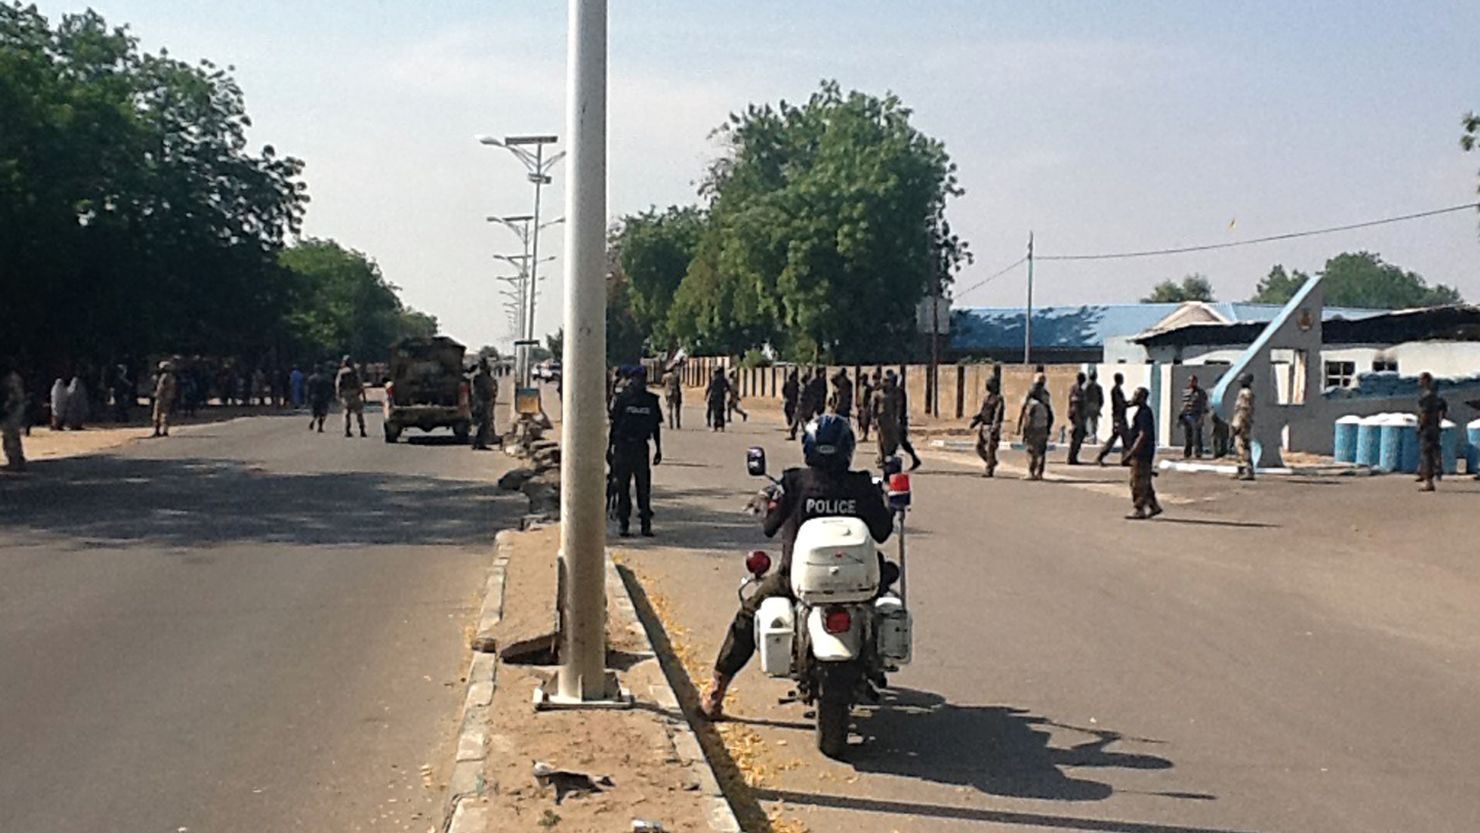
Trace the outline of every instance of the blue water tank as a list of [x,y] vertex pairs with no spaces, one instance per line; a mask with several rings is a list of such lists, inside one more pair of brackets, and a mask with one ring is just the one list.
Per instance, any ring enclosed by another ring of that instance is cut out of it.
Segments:
[[1456,423],[1446,419],[1441,423],[1441,443],[1440,441],[1442,471],[1446,474],[1456,474],[1458,470],[1458,463],[1460,440],[1460,431]]
[[1411,414],[1400,414],[1395,418],[1402,423],[1402,441],[1401,458],[1399,471],[1406,473],[1417,473],[1419,464],[1420,450],[1418,434],[1418,420],[1416,416]]
[[1359,429],[1362,418],[1352,415],[1342,417],[1335,422],[1334,433],[1334,458],[1337,462],[1348,463],[1354,463],[1357,459],[1357,449]]
[[1357,464],[1376,468],[1380,459],[1380,430],[1387,414],[1364,417],[1359,424],[1355,460]]
[[1467,454],[1467,472],[1473,474],[1480,473],[1480,418],[1468,424],[1467,430],[1469,446]]
[[1380,448],[1377,468],[1384,472],[1395,472],[1403,470],[1405,423],[1400,419],[1401,415],[1391,414],[1385,416],[1380,428]]

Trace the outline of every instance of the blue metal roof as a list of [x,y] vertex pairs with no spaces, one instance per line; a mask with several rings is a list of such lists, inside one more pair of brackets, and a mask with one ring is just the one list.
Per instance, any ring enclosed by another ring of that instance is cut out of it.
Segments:
[[[1100,349],[1109,338],[1133,336],[1148,330],[1184,305],[1177,303],[1144,303],[1073,306],[1053,306],[1034,309],[1032,341],[1036,349]],[[1023,346],[1025,307],[979,307],[956,309],[952,315],[950,348],[957,351],[1019,349]],[[1210,308],[1231,322],[1270,322],[1283,308],[1282,304],[1208,303]],[[1338,318],[1353,320],[1390,312],[1381,310],[1326,307],[1322,320]]]

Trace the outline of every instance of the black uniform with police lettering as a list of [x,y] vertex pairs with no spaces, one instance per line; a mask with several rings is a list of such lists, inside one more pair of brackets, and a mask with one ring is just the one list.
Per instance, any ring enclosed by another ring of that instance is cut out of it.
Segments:
[[660,432],[663,418],[658,396],[641,385],[631,384],[615,397],[611,409],[610,448],[612,471],[618,486],[618,518],[622,532],[629,530],[632,505],[631,486],[635,478],[640,523],[645,534],[651,530],[651,474],[648,444],[650,439],[657,443],[658,459],[662,460]]
[[763,600],[771,596],[791,597],[790,566],[796,536],[803,523],[813,518],[834,516],[857,517],[865,522],[874,541],[883,543],[893,531],[893,515],[868,473],[859,471],[832,472],[816,468],[787,469],[781,480],[783,494],[764,520],[764,531],[769,538],[781,533],[782,555],[780,562],[758,585],[755,592],[742,603],[716,660],[715,670],[728,678],[743,668],[755,651],[754,618]]

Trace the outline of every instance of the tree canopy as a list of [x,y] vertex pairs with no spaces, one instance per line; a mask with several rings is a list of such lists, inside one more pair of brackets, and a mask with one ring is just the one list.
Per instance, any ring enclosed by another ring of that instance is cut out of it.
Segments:
[[739,354],[765,343],[795,358],[859,361],[900,355],[915,339],[915,307],[935,286],[944,290],[970,255],[967,244],[952,232],[945,217],[947,200],[962,193],[945,147],[910,124],[911,111],[896,97],[844,91],[834,82],[825,82],[802,104],[751,105],[714,132],[727,149],[709,168],[699,188],[704,208],[670,208],[625,218],[615,240],[620,268],[611,296],[620,314],[609,318],[609,338],[626,338],[629,322],[647,334],[650,348],[667,348],[675,341],[695,352]]
[[[316,345],[346,313],[334,287],[317,285],[318,277],[337,270],[297,270],[279,253],[297,236],[308,199],[301,161],[267,146],[248,148],[245,97],[228,68],[142,52],[128,27],[112,27],[95,11],[62,16],[54,25],[34,7],[0,0],[0,230],[0,293],[6,307],[0,350],[37,366],[60,362],[102,363],[171,352],[234,355],[253,361]],[[407,313],[373,291],[355,320]],[[424,330],[435,322],[413,315],[401,324]],[[334,310],[314,306],[340,302]]]
[[1179,282],[1167,279],[1154,286],[1150,294],[1141,299],[1141,303],[1178,303],[1190,301],[1213,302],[1214,292],[1211,283],[1206,276],[1199,273],[1194,273],[1186,276]]
[[299,355],[324,356],[345,351],[359,358],[383,356],[392,342],[404,336],[431,336],[437,332],[436,318],[405,307],[374,261],[361,252],[347,249],[333,241],[309,238],[280,252],[279,259],[294,281],[294,303],[289,312],[291,351]]
[[[1322,272],[1326,304],[1338,306],[1380,309],[1397,309],[1462,303],[1463,299],[1457,289],[1441,284],[1431,286],[1419,274],[1385,262],[1378,254],[1360,251],[1340,254],[1328,259]],[[1299,270],[1287,271],[1283,265],[1276,265],[1259,284],[1251,302],[1283,304],[1289,301],[1310,276]]]

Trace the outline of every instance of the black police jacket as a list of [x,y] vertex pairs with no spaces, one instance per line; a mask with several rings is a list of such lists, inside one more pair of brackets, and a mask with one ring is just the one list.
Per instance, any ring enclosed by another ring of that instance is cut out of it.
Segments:
[[837,473],[808,467],[789,469],[783,473],[781,483],[783,494],[772,511],[764,518],[763,530],[769,538],[781,533],[783,567],[789,567],[792,550],[798,530],[805,521],[818,517],[837,516],[856,517],[864,521],[875,541],[882,544],[893,531],[893,515],[868,472],[852,471]]
[[658,396],[648,390],[629,386],[616,396],[611,407],[610,443],[614,446],[644,445],[659,432],[663,418]]

